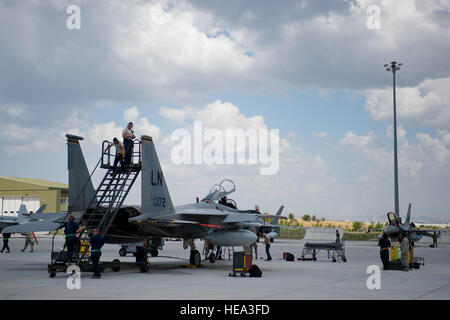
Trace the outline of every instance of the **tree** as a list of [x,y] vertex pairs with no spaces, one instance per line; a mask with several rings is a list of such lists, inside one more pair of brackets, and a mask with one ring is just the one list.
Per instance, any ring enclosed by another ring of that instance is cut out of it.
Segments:
[[356,231],[357,231],[363,227],[363,223],[358,221],[354,221],[356,222],[353,222],[353,229],[351,230]]
[[301,218],[305,221],[310,221],[311,219],[310,215],[307,214],[305,215]]
[[314,214],[311,219],[313,220],[311,221],[316,221],[316,216]]

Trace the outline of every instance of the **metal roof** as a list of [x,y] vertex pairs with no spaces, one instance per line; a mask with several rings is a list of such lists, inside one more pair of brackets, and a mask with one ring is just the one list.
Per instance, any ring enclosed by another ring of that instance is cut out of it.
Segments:
[[68,185],[56,182],[46,180],[30,178],[26,178],[8,177],[0,176],[0,179],[10,180],[11,181],[29,184],[31,184],[52,189],[68,189]]

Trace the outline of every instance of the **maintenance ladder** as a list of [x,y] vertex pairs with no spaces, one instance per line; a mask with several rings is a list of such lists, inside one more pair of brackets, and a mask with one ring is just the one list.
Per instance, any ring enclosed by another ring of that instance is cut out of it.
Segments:
[[[82,224],[85,228],[78,237],[83,247],[83,251],[78,254],[74,252],[72,261],[78,265],[84,262],[89,262],[89,247],[87,244],[89,234],[93,229],[98,228],[101,235],[104,237],[112,224],[129,192],[134,184],[141,170],[142,158],[141,146],[140,141],[136,139],[133,144],[133,150],[130,164],[123,167],[119,165],[115,169],[112,164],[115,157],[111,153],[111,148],[108,148],[111,143],[105,140],[102,145],[102,156],[90,176],[91,178],[100,163],[102,168],[107,170],[94,196],[91,200],[87,210],[83,214],[80,220]],[[52,265],[65,262],[64,247],[61,252],[59,252],[53,260]],[[84,193],[84,188],[80,193]]]

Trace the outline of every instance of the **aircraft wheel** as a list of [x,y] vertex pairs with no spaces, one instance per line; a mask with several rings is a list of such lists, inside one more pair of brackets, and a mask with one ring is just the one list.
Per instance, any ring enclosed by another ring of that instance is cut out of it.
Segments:
[[119,255],[122,257],[125,257],[127,254],[127,250],[125,248],[121,248],[119,251]]
[[209,259],[211,263],[215,263],[216,261],[216,257],[214,253],[211,253],[209,257]]
[[159,253],[158,250],[159,249],[151,249],[151,251],[150,252],[152,257],[157,257]]
[[114,272],[119,272],[120,270],[120,260],[116,259],[111,263],[113,263],[112,270]]
[[190,256],[190,264],[193,265],[197,266],[197,267],[201,265],[201,256],[198,250],[192,250]]
[[52,271],[51,273],[50,271],[50,278],[54,278],[56,276],[56,272]]
[[334,264],[335,263],[338,261],[334,258],[332,259]]
[[344,258],[342,260],[344,263],[348,261],[346,260],[348,259]]

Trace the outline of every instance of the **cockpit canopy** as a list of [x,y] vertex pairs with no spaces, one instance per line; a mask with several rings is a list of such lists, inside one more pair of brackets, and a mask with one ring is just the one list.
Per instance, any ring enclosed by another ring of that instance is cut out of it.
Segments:
[[390,211],[387,215],[388,219],[390,225],[399,226],[400,222],[401,223],[400,219],[395,213],[391,212]]
[[202,201],[207,200],[212,201],[216,201],[233,193],[236,189],[235,184],[232,180],[226,179],[220,182],[220,183],[213,186],[208,194]]

